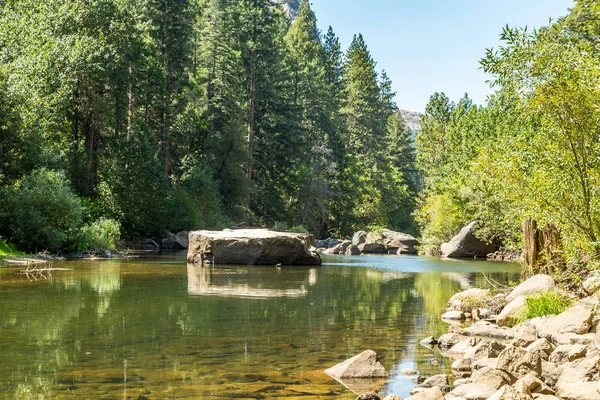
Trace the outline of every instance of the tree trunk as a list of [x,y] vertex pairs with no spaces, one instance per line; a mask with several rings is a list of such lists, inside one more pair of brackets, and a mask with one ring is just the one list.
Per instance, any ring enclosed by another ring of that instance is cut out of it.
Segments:
[[252,180],[253,168],[253,156],[254,134],[255,102],[256,80],[256,54],[254,50],[251,59],[251,72],[250,91],[248,126],[248,158],[249,156],[247,171],[247,177],[250,182]]
[[523,222],[522,230],[523,229],[524,244],[523,257],[525,266],[524,275],[532,275],[542,273],[549,274],[553,273],[556,267],[563,266],[565,262],[559,230],[554,224],[548,223],[541,228],[537,228],[537,222],[530,218],[526,218]]

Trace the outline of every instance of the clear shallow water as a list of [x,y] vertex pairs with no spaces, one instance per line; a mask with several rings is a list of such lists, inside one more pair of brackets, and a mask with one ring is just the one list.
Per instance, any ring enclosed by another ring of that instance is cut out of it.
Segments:
[[325,369],[366,349],[375,350],[392,376],[383,382],[347,382],[348,386],[360,392],[375,384],[385,393],[405,397],[414,385],[410,379],[398,373],[401,368],[414,368],[423,376],[449,371],[450,362],[436,352],[417,345],[423,337],[445,333],[448,327],[439,318],[450,295],[471,286],[488,287],[486,276],[504,284],[518,280],[520,272],[516,267],[504,263],[449,261],[409,256],[385,256],[325,257],[322,267],[287,267],[226,266],[206,267],[186,264],[185,254],[128,260],[55,263],[54,267],[71,269],[53,272],[51,277],[34,280],[16,274],[20,268],[0,268],[0,398],[195,399],[273,398],[312,399],[355,399],[356,393],[322,373]]

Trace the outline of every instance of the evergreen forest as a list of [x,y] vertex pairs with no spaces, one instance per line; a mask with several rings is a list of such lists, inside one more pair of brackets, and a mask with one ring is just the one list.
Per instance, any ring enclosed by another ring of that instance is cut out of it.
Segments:
[[393,85],[384,70],[379,70],[362,35],[357,32],[348,48],[343,49],[332,27],[322,32],[308,0],[282,4],[272,0],[0,0],[0,233],[4,246],[28,251],[74,251],[114,247],[115,240],[157,235],[164,231],[247,226],[311,232],[317,237],[347,237],[357,230],[393,229],[421,237],[421,253],[439,254],[439,246],[472,220],[481,221],[478,237],[507,251],[519,252],[523,246],[522,223],[527,220],[556,228],[561,243],[549,250],[539,268],[549,273],[558,269],[576,281],[580,268],[597,268],[600,258],[600,4],[593,0],[576,0],[568,14],[538,29],[498,27],[502,44],[482,54],[481,68],[489,74],[493,93],[484,105],[474,104],[468,95],[452,100],[443,93],[433,93],[421,119],[421,130],[414,139],[394,101]]
[[349,235],[358,228],[385,226],[417,234],[413,216],[418,188],[414,148],[395,103],[390,80],[384,71],[378,71],[363,36],[357,32],[348,49],[343,49],[332,28],[320,32],[308,0],[283,4],[270,0],[0,0],[0,236],[23,251],[76,251],[111,248],[119,237],[128,239],[181,230],[251,226],[313,232],[317,237]]

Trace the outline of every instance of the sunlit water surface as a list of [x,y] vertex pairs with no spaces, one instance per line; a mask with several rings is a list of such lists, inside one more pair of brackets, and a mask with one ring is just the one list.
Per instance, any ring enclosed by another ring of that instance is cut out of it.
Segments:
[[[489,287],[488,278],[504,284],[518,280],[519,270],[508,263],[449,261],[409,256],[385,256],[325,257],[322,267],[286,267],[226,266],[206,267],[186,264],[185,254],[112,261],[89,261],[54,264],[54,268],[69,268],[38,279],[17,274],[20,268],[0,268],[0,398],[47,399],[61,398],[128,399],[229,399],[236,398],[355,399],[357,393],[371,388],[406,397],[415,383],[398,372],[404,368],[413,368],[425,376],[449,371],[450,361],[417,343],[425,337],[445,333],[448,327],[439,319],[451,294],[470,287]],[[345,386],[324,374],[323,370],[367,349],[375,349],[391,376],[382,382],[347,382]]]

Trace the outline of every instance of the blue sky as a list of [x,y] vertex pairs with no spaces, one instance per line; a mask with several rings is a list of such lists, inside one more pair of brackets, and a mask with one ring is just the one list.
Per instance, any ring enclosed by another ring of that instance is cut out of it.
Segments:
[[573,0],[311,0],[312,7],[316,14],[319,28],[325,32],[330,24],[341,40],[344,51],[350,43],[354,33],[362,33],[380,72],[384,68],[393,82],[398,106],[403,109],[422,112],[433,92],[445,92],[451,99],[457,101],[466,91],[475,103],[483,104],[491,91],[485,81],[490,78],[480,70],[478,61],[485,55],[485,49],[499,45],[499,35],[504,25],[534,28],[547,24],[550,18],[554,19],[565,14],[573,4]]

